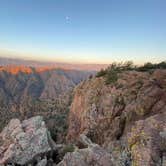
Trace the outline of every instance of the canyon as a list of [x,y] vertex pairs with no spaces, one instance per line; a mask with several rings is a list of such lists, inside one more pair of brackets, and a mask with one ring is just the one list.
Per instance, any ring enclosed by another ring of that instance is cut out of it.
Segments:
[[[116,79],[113,79],[108,83],[105,75],[95,76],[93,72],[71,71],[67,71],[59,69],[47,71],[37,72],[32,67],[30,72],[20,72],[13,74],[8,71],[0,71],[1,77],[1,107],[1,117],[7,115],[7,121],[3,122],[3,128],[0,134],[0,164],[7,164],[24,165],[28,164],[33,165],[82,166],[165,166],[166,162],[166,70],[161,68],[144,71],[132,70],[126,70],[116,73]],[[20,85],[20,77],[23,82],[26,86]],[[8,77],[7,82],[3,82],[7,75]],[[41,85],[41,79],[45,86]],[[10,107],[10,103],[16,103]],[[26,99],[28,95],[30,99]],[[23,103],[19,101],[26,101]]]

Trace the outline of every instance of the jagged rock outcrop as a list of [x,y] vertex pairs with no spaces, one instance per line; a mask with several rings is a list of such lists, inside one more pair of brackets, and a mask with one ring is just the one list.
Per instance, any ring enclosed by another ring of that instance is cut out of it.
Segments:
[[[95,78],[84,81],[78,85],[75,89],[74,99],[72,103],[69,118],[69,127],[67,139],[73,142],[78,142],[79,146],[79,136],[86,131],[87,135],[93,142],[98,144],[111,153],[113,164],[119,166],[121,162],[123,166],[131,160],[133,166],[141,165],[145,165],[149,166],[157,164],[161,165],[161,160],[165,160],[164,155],[165,150],[160,147],[162,143],[163,139],[161,139],[160,132],[163,132],[166,124],[166,114],[165,116],[166,108],[166,70],[159,70],[161,69],[147,72],[127,71],[118,74],[118,80],[114,83],[107,85],[105,83],[105,79],[101,77],[99,78]],[[141,135],[141,133],[145,133],[145,135]],[[144,161],[136,161],[140,159]],[[139,157],[136,155],[140,154]]]
[[73,152],[71,153],[67,153],[64,157],[62,161],[57,165],[60,166],[93,166],[91,165],[98,166],[110,166],[112,165],[111,156],[108,152],[106,152],[103,148],[98,145],[91,142],[91,141],[86,135],[82,134],[80,136],[80,141],[88,148],[81,149],[77,149]]
[[16,119],[12,119],[9,123],[0,134],[0,164],[9,164],[9,163],[22,165],[35,162],[36,161],[42,156],[45,156],[49,152],[56,149],[56,145],[52,139],[51,140],[50,134],[46,127],[42,117],[38,116],[32,118],[31,119],[25,120],[21,123],[20,120]]

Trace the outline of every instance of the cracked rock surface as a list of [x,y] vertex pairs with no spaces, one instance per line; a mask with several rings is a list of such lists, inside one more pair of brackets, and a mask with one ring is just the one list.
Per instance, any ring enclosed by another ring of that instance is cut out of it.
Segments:
[[12,119],[9,123],[0,134],[0,144],[1,142],[0,151],[0,163],[3,164],[11,163],[23,165],[26,164],[39,156],[39,155],[44,154],[52,150],[52,141],[49,133],[46,127],[42,117],[38,116],[35,117],[31,118],[32,119],[25,120],[21,123],[18,119]]

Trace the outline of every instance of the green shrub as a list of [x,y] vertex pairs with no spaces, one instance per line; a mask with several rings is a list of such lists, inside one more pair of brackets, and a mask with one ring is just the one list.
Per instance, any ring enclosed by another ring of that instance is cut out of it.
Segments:
[[166,69],[166,61],[164,61],[158,64],[157,65],[158,68],[162,69]]
[[96,75],[96,77],[101,77],[106,75],[107,73],[107,71],[103,69],[101,69]]
[[108,84],[115,83],[118,79],[118,72],[114,70],[112,70],[106,74],[106,76],[105,83]]
[[149,62],[147,63],[146,63],[142,66],[137,68],[139,69],[136,70],[141,71],[148,71],[152,69],[155,69],[157,67],[155,65]]
[[66,145],[63,149],[63,152],[62,152],[64,155],[68,152],[74,152],[75,149],[73,145],[72,144],[68,144],[70,145]]
[[123,63],[117,63],[115,62],[113,63],[106,69],[105,70],[101,69],[101,71],[99,71],[96,75],[96,77],[99,77],[104,76],[105,78],[105,80],[106,84],[110,84],[116,82],[118,78],[118,73],[121,73],[122,71],[131,70],[133,69],[133,63],[130,61]]
[[166,69],[166,61],[164,61],[162,62],[157,64],[153,64],[149,62],[144,64],[145,65],[136,68],[137,71],[143,71],[141,72],[149,71],[155,69]]

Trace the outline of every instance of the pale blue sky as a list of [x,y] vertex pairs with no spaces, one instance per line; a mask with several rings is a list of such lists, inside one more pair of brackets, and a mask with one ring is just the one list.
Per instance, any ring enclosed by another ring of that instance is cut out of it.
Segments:
[[26,0],[0,0],[0,55],[3,56],[7,54],[9,56],[43,60],[56,60],[69,62],[92,63],[109,63],[113,61],[119,61],[132,60],[138,63],[149,61],[155,62],[159,61],[166,60],[166,0]]

